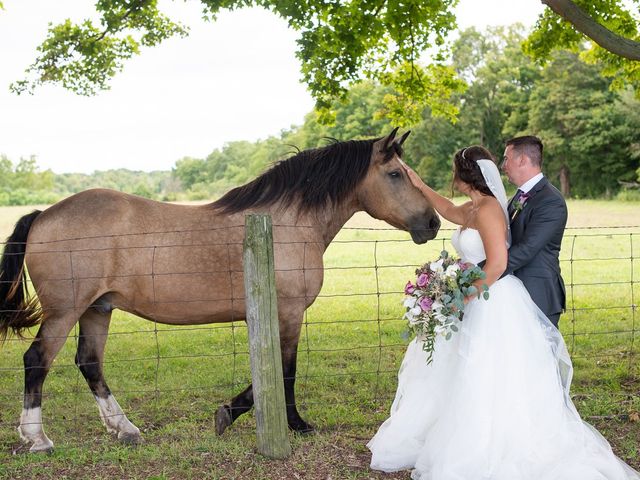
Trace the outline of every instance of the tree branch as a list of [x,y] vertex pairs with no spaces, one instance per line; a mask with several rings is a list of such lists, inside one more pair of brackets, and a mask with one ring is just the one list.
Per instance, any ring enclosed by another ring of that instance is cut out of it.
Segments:
[[[142,0],[136,4],[132,4],[127,10],[126,8],[125,14],[119,19],[119,23],[118,27],[132,14],[141,10],[144,5],[149,2],[146,0]],[[101,41],[106,35],[114,30],[111,26],[108,26],[94,41]]]
[[621,36],[611,31],[600,24],[587,14],[577,5],[572,0],[540,0],[557,14],[570,23],[579,31],[591,39],[603,48],[616,55],[635,61],[640,61],[640,42],[634,41]]

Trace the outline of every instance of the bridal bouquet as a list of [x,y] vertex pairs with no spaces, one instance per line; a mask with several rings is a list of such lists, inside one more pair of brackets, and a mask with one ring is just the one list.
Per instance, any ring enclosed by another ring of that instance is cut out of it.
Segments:
[[482,293],[472,284],[477,280],[485,278],[485,274],[480,267],[451,257],[445,249],[436,261],[424,265],[416,271],[416,281],[414,285],[410,280],[406,285],[404,292],[407,295],[403,303],[407,310],[404,316],[408,321],[409,333],[414,333],[419,340],[423,342],[423,350],[428,353],[427,364],[431,363],[434,349],[436,336],[443,335],[448,341],[454,332],[458,331],[457,323],[461,320],[465,307],[464,298],[471,295],[483,296],[485,300],[489,298],[488,286],[484,285]]

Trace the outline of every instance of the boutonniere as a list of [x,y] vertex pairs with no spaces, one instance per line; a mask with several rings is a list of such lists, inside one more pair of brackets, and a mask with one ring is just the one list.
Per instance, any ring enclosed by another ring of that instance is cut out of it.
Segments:
[[523,193],[518,198],[513,201],[513,213],[511,219],[512,220],[516,217],[519,212],[523,210],[527,201],[529,197],[529,195],[525,193]]

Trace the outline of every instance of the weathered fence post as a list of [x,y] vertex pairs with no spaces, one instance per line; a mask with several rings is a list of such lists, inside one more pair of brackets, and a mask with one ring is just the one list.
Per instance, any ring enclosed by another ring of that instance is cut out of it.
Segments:
[[288,435],[281,355],[274,267],[273,238],[271,216],[253,214],[245,216],[245,236],[243,253],[244,279],[246,298],[246,317],[249,333],[250,360],[252,376],[255,413],[257,428],[257,446],[260,453],[271,458],[284,458],[290,455],[291,449]]

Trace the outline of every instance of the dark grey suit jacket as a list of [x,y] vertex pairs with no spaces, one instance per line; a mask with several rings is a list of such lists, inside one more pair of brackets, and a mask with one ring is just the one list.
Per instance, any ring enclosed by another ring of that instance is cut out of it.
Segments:
[[512,243],[508,253],[508,262],[505,274],[513,274],[522,281],[536,304],[549,317],[558,314],[566,309],[566,294],[559,263],[559,254],[564,231],[567,221],[567,205],[562,195],[545,177],[530,190],[528,198],[520,212],[514,212],[512,199],[509,208]]

